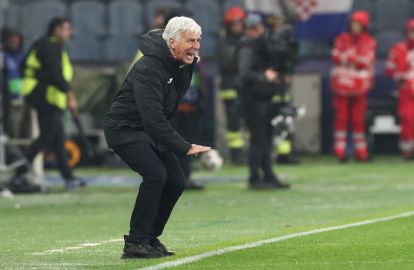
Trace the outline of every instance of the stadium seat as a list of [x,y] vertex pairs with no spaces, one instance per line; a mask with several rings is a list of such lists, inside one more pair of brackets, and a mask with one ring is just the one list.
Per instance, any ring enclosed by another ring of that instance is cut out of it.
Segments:
[[22,13],[22,19],[23,17],[21,28],[23,32],[25,39],[26,48],[31,45],[32,42],[46,33],[48,22],[54,17],[59,16],[63,16],[67,15],[66,7],[63,1],[47,0],[43,0],[41,1],[33,1],[23,6]]
[[109,5],[110,33],[113,36],[117,35],[120,36],[129,36],[142,34],[144,31],[144,27],[142,18],[143,12],[142,6],[134,0],[122,0],[120,1],[114,1]]
[[352,10],[352,11],[359,10],[364,10],[369,12],[373,12],[374,5],[372,0],[356,0],[358,1],[353,1]]
[[105,41],[105,60],[112,61],[131,61],[134,57],[134,56],[138,49],[138,39],[131,36],[129,38],[125,37],[120,39],[118,36],[114,36]]
[[186,8],[191,11],[195,20],[200,24],[203,29],[203,33],[218,33],[220,26],[222,15],[220,11],[220,7],[216,1],[193,0],[186,3]]
[[[11,27],[17,29],[21,29],[20,25],[21,17],[21,9],[18,5],[11,3],[5,10],[4,12],[1,6],[0,7],[0,14],[5,14],[5,18],[4,22],[6,26]],[[1,28],[3,26],[1,25],[0,25]]]
[[402,31],[385,31],[378,33],[378,34],[376,38],[377,40],[377,49],[378,55],[383,57],[387,56],[391,47],[396,43],[403,40],[404,36]]
[[385,0],[377,0],[375,2],[376,28],[378,33],[382,31],[391,30],[397,30],[401,31],[405,23],[410,16],[412,5],[410,0],[391,0],[393,1]]
[[99,1],[75,1],[70,8],[70,16],[73,26],[74,35],[77,36],[79,35],[80,37],[93,35],[94,36],[101,36],[105,35],[105,8],[104,4]]
[[155,12],[160,8],[181,8],[183,7],[178,1],[174,0],[151,0],[150,2],[149,0],[146,6],[146,20],[148,25],[151,25]]
[[102,43],[97,37],[89,36],[83,36],[80,38],[74,38],[70,41],[68,46],[69,54],[72,60],[79,61],[98,61],[102,60],[102,53],[103,51],[102,47]]

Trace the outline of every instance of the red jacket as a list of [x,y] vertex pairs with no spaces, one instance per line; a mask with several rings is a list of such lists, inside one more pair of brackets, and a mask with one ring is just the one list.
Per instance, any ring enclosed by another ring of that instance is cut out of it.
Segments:
[[397,81],[402,81],[399,84],[399,89],[401,92],[405,92],[414,98],[414,42],[404,41],[399,43],[398,43],[391,48],[386,65],[386,71],[387,75]]
[[355,36],[349,33],[343,33],[336,38],[334,46],[332,50],[332,59],[335,65],[331,73],[331,85],[332,89],[336,94],[348,96],[354,96],[363,94],[369,91],[373,85],[375,70],[375,58],[376,42],[368,33],[364,32],[357,36]]

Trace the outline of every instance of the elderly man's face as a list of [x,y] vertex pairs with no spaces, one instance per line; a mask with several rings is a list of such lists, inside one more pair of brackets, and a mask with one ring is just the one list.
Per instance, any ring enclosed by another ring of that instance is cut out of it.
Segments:
[[197,56],[200,48],[200,41],[201,39],[200,34],[193,32],[188,31],[183,33],[179,41],[173,40],[175,39],[170,39],[170,49],[171,47],[173,57],[177,60],[182,62],[186,64],[191,64],[193,61],[195,56]]

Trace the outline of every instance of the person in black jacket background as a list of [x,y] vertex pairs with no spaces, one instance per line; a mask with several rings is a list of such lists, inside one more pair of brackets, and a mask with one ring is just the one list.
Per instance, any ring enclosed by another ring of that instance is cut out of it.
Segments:
[[189,87],[200,46],[201,27],[192,19],[185,17],[175,17],[170,20],[164,30],[157,30],[151,31],[142,36],[140,42],[140,49],[144,56],[135,63],[115,97],[104,120],[104,126],[105,136],[109,147],[113,149],[131,169],[139,173],[143,179],[141,183],[131,218],[129,234],[125,236],[125,242],[123,258],[151,258],[172,255],[158,239],[162,232],[177,201],[185,188],[185,178],[175,155],[192,155],[208,151],[209,147],[189,143],[173,129],[170,122],[180,101]]
[[34,42],[26,56],[22,67],[23,75],[22,93],[25,98],[25,102],[33,108],[36,109],[40,132],[40,136],[32,143],[24,153],[27,163],[17,169],[15,175],[11,180],[11,189],[17,191],[21,189],[25,180],[22,176],[28,171],[33,160],[40,151],[45,148],[52,149],[55,154],[60,172],[65,181],[65,186],[69,191],[86,185],[85,181],[74,176],[72,171],[68,164],[67,154],[64,145],[65,137],[62,119],[63,112],[68,108],[73,113],[77,114],[77,101],[70,85],[73,75],[73,69],[68,55],[64,48],[65,43],[70,39],[72,31],[70,21],[64,17],[56,17],[51,20],[48,27],[47,35]]
[[[249,14],[245,21],[245,33],[238,50],[239,87],[242,110],[250,133],[249,158],[249,187],[254,189],[273,188],[285,188],[290,186],[281,182],[273,171],[271,158],[272,148],[272,138],[273,132],[271,124],[271,120],[274,115],[274,106],[272,102],[272,98],[277,92],[279,81],[278,73],[271,67],[270,56],[266,48],[265,31],[265,27],[259,14]],[[263,174],[260,173],[260,168]]]

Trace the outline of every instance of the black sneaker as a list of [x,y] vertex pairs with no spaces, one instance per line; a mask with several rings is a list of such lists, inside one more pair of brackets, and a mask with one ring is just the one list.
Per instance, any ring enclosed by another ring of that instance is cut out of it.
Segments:
[[274,189],[286,189],[290,188],[290,184],[282,182],[276,175],[274,176],[272,176],[265,179],[264,182],[265,182],[272,185]]
[[8,189],[14,193],[34,193],[45,192],[46,190],[39,185],[31,182],[26,176],[13,176],[10,181],[9,187],[10,188]]
[[149,242],[150,245],[156,250],[162,253],[163,255],[168,256],[172,256],[176,254],[176,253],[167,249],[165,245],[160,242],[158,238],[152,238]]
[[274,187],[273,183],[271,183],[260,181],[250,181],[249,184],[249,188],[255,190],[259,190],[274,189]]
[[72,178],[74,179],[69,179],[65,181],[65,189],[68,191],[73,191],[83,187],[87,186],[87,184],[86,180],[79,178]]
[[131,242],[126,238],[129,237],[125,235],[124,238],[125,242],[123,252],[121,259],[142,259],[161,258],[167,256],[158,250],[154,248],[149,244],[149,240],[140,240],[135,242]]

